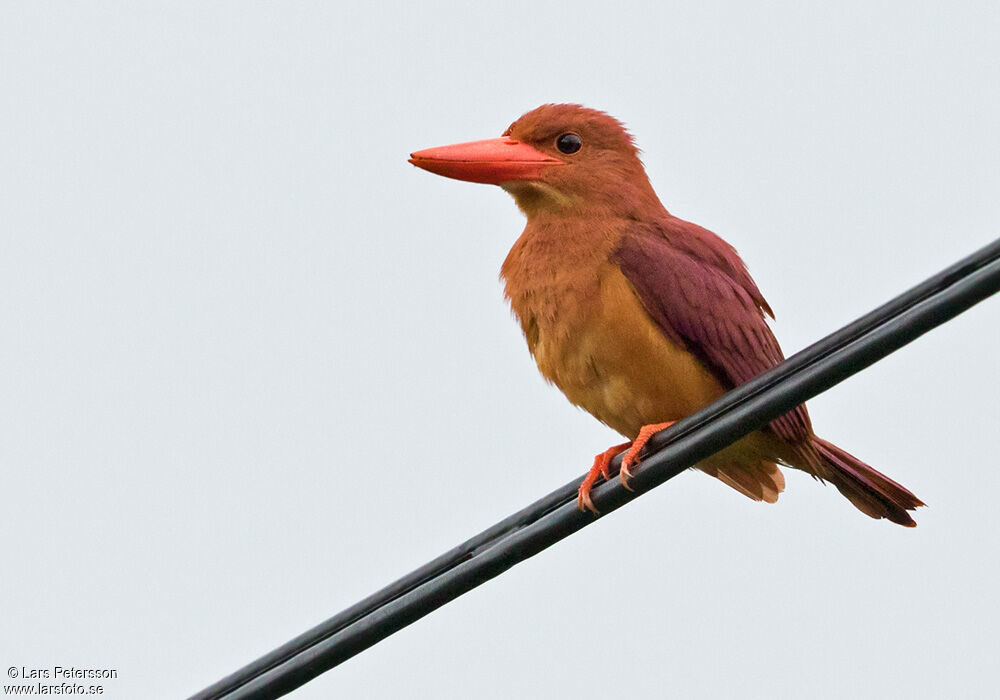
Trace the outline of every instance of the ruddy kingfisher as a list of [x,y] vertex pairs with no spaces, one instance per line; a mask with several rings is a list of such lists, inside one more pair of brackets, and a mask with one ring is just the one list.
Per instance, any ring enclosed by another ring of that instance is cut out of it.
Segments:
[[[599,478],[610,479],[611,458],[624,451],[619,474],[625,486],[645,444],[653,434],[783,361],[782,351],[765,317],[774,315],[735,249],[711,231],[672,215],[665,209],[650,184],[633,139],[621,123],[605,113],[573,104],[546,104],[521,116],[498,138],[427,149],[410,154],[412,165],[449,178],[498,185],[512,195],[528,222],[501,266],[506,294],[540,372],[574,403],[630,440],[599,453],[578,491],[578,507],[596,512],[589,493]],[[863,513],[907,526],[916,525],[908,512],[923,504],[913,493],[840,448],[814,435],[805,405],[801,405],[695,466],[756,501],[775,502],[785,483],[779,465],[794,467],[833,485]]]

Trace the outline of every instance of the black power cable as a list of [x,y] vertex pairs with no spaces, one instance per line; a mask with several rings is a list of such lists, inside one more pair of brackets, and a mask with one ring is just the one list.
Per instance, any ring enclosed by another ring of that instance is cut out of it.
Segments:
[[[782,414],[872,364],[1000,290],[1000,240],[996,241],[845,327],[800,352],[773,369],[723,396],[712,404],[658,434],[650,442],[646,456],[633,473],[631,493],[615,479],[595,487],[591,498],[605,515]],[[427,614],[596,520],[576,507],[576,493],[580,477],[358,603],[191,697],[190,700],[261,700],[280,697]]]

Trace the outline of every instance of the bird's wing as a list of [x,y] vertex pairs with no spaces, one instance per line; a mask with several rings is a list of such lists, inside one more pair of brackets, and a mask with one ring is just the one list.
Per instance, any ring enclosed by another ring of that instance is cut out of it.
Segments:
[[[615,252],[616,262],[635,290],[646,311],[666,336],[698,357],[728,389],[738,386],[780,363],[785,358],[764,316],[770,309],[733,249],[714,234],[690,223],[674,220],[689,228],[684,231],[638,226],[622,238]],[[769,424],[780,437],[796,442],[808,438],[812,431],[804,404]]]

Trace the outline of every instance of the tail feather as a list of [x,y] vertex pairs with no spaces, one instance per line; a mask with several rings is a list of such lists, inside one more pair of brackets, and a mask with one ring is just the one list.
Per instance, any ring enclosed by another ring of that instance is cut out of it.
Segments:
[[784,476],[776,464],[772,462],[749,462],[703,463],[698,466],[701,470],[719,479],[736,490],[754,500],[770,503],[776,502],[785,485]]
[[819,476],[829,481],[862,512],[876,519],[883,518],[907,527],[914,527],[916,523],[907,512],[925,504],[906,488],[885,476],[852,455],[832,444],[817,437],[813,437],[812,446],[822,459],[823,464]]

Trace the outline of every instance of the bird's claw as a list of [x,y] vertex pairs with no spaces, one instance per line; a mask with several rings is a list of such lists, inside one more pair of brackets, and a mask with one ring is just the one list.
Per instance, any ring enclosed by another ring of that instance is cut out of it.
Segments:
[[579,510],[584,511],[590,510],[595,515],[601,515],[594,505],[589,494],[590,490],[589,486],[585,488],[582,484],[578,491],[578,496],[577,503]]
[[628,484],[628,480],[632,478],[631,468],[640,462],[639,456],[649,440],[655,433],[673,424],[673,421],[662,423],[643,426],[640,430],[639,434],[626,451],[623,456],[620,471],[620,476],[623,486],[629,490],[634,491]]
[[600,514],[590,498],[590,493],[599,476],[607,481],[611,479],[610,463],[613,458],[627,448],[632,443],[626,443],[614,446],[595,456],[594,463],[578,489],[577,506],[582,511],[590,510],[596,515]]
[[623,486],[630,491],[634,491],[628,482],[632,478],[632,474],[628,467],[633,463],[627,464],[625,459],[623,459],[619,472],[620,480]]
[[614,446],[597,455],[591,468],[578,489],[577,506],[582,511],[589,510],[596,515],[600,514],[590,498],[590,493],[598,478],[603,477],[605,481],[610,481],[612,477],[610,463],[615,456],[624,452],[619,473],[620,480],[623,486],[630,491],[635,491],[628,483],[633,476],[630,469],[639,462],[639,454],[652,434],[658,430],[667,427],[669,423],[643,426],[635,441]]

